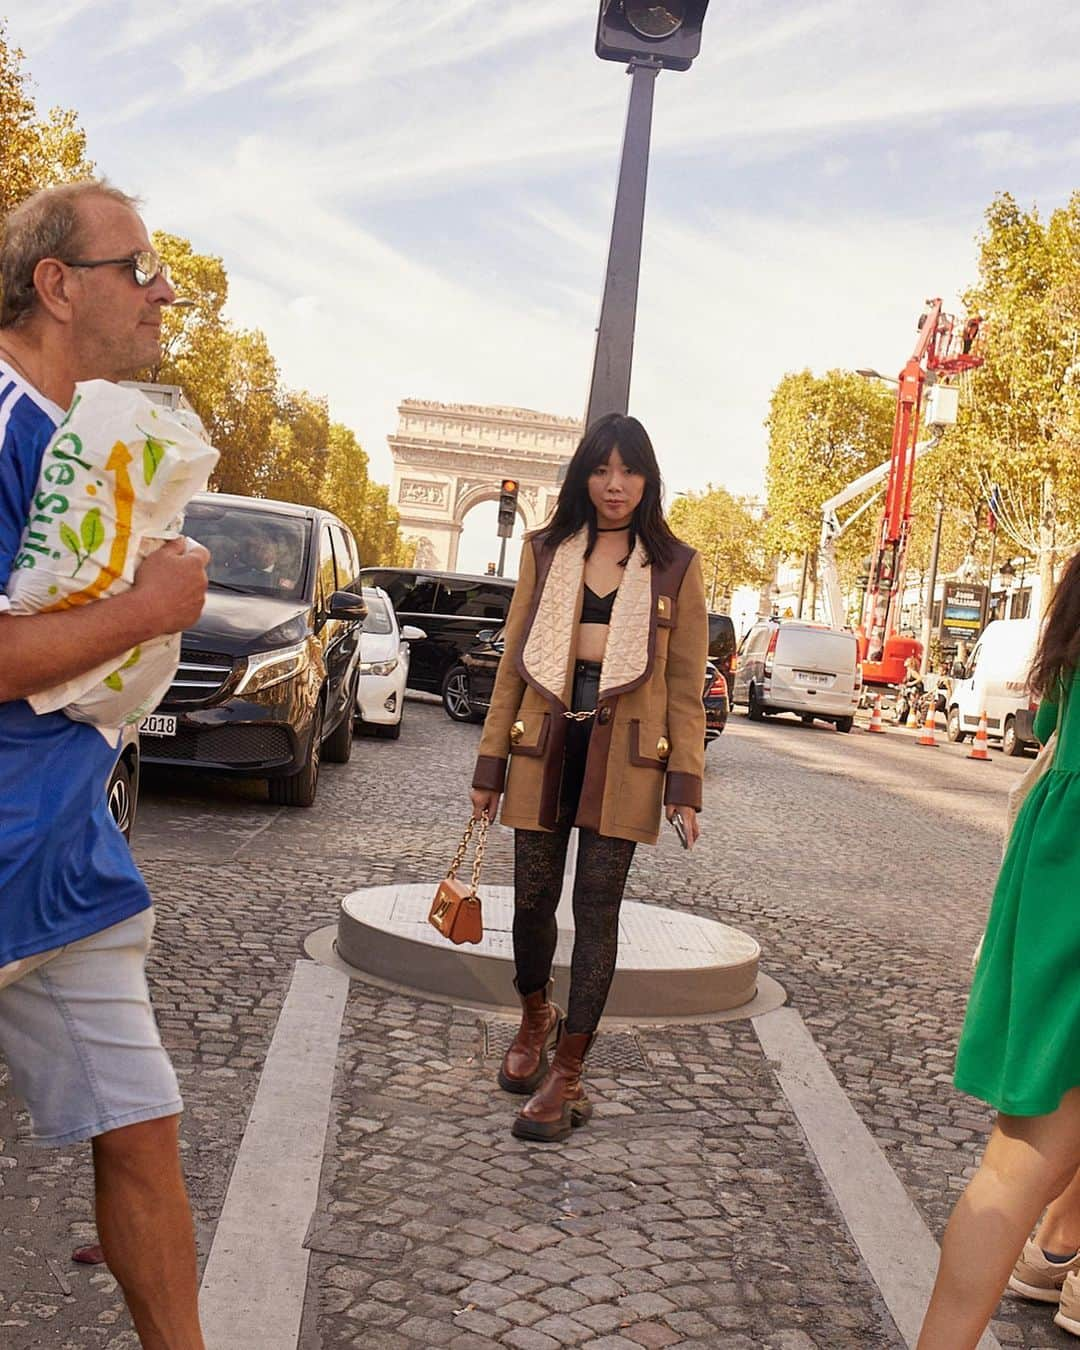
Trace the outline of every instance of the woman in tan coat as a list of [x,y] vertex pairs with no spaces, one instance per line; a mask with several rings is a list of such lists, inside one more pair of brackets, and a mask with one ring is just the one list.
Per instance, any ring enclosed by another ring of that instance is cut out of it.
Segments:
[[[571,460],[551,523],[527,538],[505,632],[505,647],[479,749],[472,790],[473,815],[494,815],[503,796],[502,822],[515,828],[514,980],[522,1005],[522,1024],[498,1072],[502,1088],[531,1096],[514,1123],[515,1136],[543,1141],[564,1140],[593,1110],[581,1083],[582,1065],[603,1011],[616,966],[619,910],[635,845],[657,841],[663,806],[692,846],[698,837],[705,736],[702,693],[707,655],[707,617],[699,556],[673,535],[663,515],[659,469],[648,435],[638,420],[612,413],[591,425]],[[551,968],[557,941],[556,915],[570,830],[581,829],[573,903],[575,926],[568,1017],[549,1001]]]

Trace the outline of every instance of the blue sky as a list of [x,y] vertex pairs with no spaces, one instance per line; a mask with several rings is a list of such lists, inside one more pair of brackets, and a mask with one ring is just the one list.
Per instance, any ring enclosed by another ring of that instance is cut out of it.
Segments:
[[[130,0],[6,0],[11,39],[25,50],[40,106],[74,106],[88,134],[90,154],[118,185],[142,195],[149,224],[189,236],[198,250],[223,255],[231,278],[229,314],[239,325],[264,328],[289,384],[328,394],[333,415],[355,427],[381,479],[391,475],[387,441],[402,397],[511,404],[579,416],[585,402],[629,82],[621,66],[594,57],[595,0],[197,0],[166,10]],[[951,302],[973,277],[982,210],[1001,188],[1049,212],[1077,186],[1080,143],[1080,8],[1055,0],[1033,7],[983,0],[916,12],[898,2],[711,0],[700,58],[687,74],[662,73],[657,86],[632,406],[653,434],[670,492],[721,482],[740,492],[761,488],[768,393],[787,369],[872,365],[891,372],[907,357],[923,298],[941,293]]]

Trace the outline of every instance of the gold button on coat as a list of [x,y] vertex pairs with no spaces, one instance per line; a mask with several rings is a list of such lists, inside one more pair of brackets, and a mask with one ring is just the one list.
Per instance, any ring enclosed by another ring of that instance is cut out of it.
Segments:
[[671,748],[669,740],[666,737],[662,736],[658,738],[656,749],[658,757],[662,760],[666,760],[670,754]]
[[525,725],[523,721],[518,720],[513,723],[510,729],[509,736],[511,743],[516,744],[520,741],[525,733]]

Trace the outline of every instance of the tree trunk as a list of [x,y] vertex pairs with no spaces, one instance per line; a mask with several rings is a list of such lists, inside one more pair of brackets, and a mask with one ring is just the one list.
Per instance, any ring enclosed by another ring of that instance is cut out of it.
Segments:
[[1056,544],[1056,494],[1052,478],[1047,477],[1042,480],[1039,525],[1038,573],[1039,577],[1039,618],[1044,617],[1052,598],[1055,582]]

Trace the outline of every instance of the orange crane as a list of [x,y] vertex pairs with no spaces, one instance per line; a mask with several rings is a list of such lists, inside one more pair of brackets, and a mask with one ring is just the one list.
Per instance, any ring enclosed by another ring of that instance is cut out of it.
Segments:
[[869,685],[895,685],[903,682],[907,657],[923,655],[919,641],[899,636],[897,630],[912,517],[911,507],[918,434],[925,393],[931,389],[936,403],[933,421],[939,426],[955,421],[959,391],[948,381],[981,365],[984,358],[975,351],[982,320],[976,315],[963,322],[944,312],[941,298],[927,301],[927,311],[920,317],[915,348],[899,375],[887,486],[870,566],[858,635],[864,682]]

